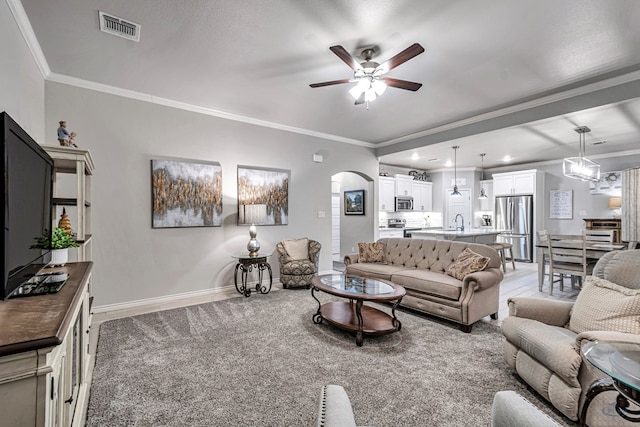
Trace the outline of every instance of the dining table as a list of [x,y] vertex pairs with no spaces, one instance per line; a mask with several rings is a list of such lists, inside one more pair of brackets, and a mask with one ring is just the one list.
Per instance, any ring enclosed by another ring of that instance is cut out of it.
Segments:
[[[588,260],[597,260],[607,253],[612,251],[624,249],[627,245],[623,244],[612,244],[604,242],[586,242],[586,256]],[[544,280],[546,259],[549,252],[547,244],[539,242],[535,245],[537,250],[538,272],[538,283],[541,288]],[[556,244],[561,244],[561,247],[568,249],[574,248],[579,249],[581,248],[581,244],[580,240],[584,237],[580,235],[562,235],[560,240],[557,240]]]

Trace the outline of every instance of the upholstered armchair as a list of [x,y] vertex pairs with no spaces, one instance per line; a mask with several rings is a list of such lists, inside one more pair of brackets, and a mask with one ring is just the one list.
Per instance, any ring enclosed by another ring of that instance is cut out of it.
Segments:
[[317,274],[321,244],[317,241],[305,238],[295,239],[284,240],[276,245],[280,266],[280,281],[285,289],[291,287],[310,287],[312,277]]
[[[575,421],[581,418],[587,390],[594,380],[608,377],[585,360],[581,352],[581,345],[587,341],[619,341],[640,343],[640,250],[609,252],[599,260],[593,272],[593,276],[588,276],[575,303],[537,298],[510,298],[508,302],[510,316],[503,321],[501,328],[506,339],[504,345],[504,355],[508,364],[520,377],[568,418]],[[584,417],[590,427],[609,425],[628,425],[611,409],[618,392],[608,391],[598,395],[590,404]]]

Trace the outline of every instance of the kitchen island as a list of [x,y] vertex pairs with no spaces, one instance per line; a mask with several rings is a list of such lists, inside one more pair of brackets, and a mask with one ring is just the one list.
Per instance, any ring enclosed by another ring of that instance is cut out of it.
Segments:
[[478,228],[471,228],[473,229],[457,230],[435,229],[431,229],[412,231],[411,238],[418,239],[451,240],[488,244],[495,242],[496,236],[502,232],[501,230]]

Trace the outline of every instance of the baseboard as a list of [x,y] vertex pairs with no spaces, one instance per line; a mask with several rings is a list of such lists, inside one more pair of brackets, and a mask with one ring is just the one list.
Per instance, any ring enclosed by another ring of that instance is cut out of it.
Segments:
[[[98,323],[119,318],[133,316],[146,313],[193,305],[222,300],[235,297],[243,297],[238,293],[233,285],[229,285],[216,288],[170,295],[120,303],[92,307],[92,312],[94,316],[92,322]],[[275,280],[272,286],[272,290],[282,289],[280,282]]]

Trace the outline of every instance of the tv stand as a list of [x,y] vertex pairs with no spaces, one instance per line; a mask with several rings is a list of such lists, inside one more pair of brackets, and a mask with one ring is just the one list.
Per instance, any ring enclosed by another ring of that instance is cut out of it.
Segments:
[[49,277],[53,277],[56,273],[69,275],[67,281],[57,293],[41,295],[37,298],[17,298],[0,301],[0,318],[2,322],[0,330],[0,402],[1,425],[11,426],[48,427],[52,426],[69,427],[79,427],[83,425],[88,400],[91,359],[89,354],[90,310],[89,288],[92,266],[91,262],[68,263],[63,267],[52,268]]

